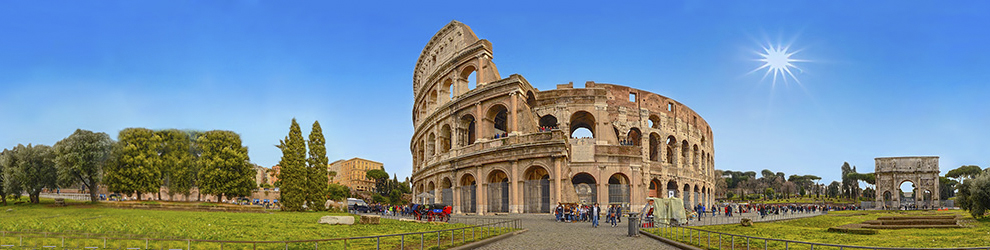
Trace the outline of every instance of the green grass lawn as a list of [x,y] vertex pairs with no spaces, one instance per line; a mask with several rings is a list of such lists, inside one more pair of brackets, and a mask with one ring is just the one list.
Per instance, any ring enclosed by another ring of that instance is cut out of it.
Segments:
[[[757,223],[752,227],[743,227],[738,224],[693,227],[718,232],[777,239],[781,239],[820,243],[862,246],[943,248],[954,247],[981,247],[990,246],[990,219],[980,219],[972,222],[971,227],[957,228],[920,229],[879,230],[877,235],[863,235],[829,232],[825,231],[830,227],[873,220],[881,216],[904,215],[916,214],[921,212],[851,211],[841,211],[811,218],[800,219],[768,223]],[[945,214],[959,214],[968,219],[973,218],[964,211],[941,211]],[[806,249],[809,247],[790,244],[791,249]],[[755,247],[763,249],[763,241],[753,243]],[[782,250],[783,244],[775,245],[771,243],[768,248],[773,249],[778,245]],[[736,245],[740,246],[742,240],[738,240]],[[816,249],[833,249],[825,247]],[[729,243],[723,243],[727,248]]]
[[[345,213],[301,212],[248,213],[216,212],[168,211],[108,208],[98,204],[92,205],[72,201],[68,207],[53,207],[51,199],[43,199],[41,204],[22,204],[0,207],[0,231],[106,234],[110,237],[131,238],[187,239],[238,241],[270,241],[322,239],[393,234],[468,227],[464,224],[429,224],[383,219],[379,225],[332,225],[316,224],[320,217],[327,215],[350,215]],[[361,246],[373,246],[373,240],[350,241],[350,247]],[[436,245],[437,235],[423,239],[425,245]],[[15,238],[8,237],[0,238],[0,245],[11,244]],[[383,239],[383,245],[398,244],[396,239]],[[449,243],[451,235],[445,232],[441,240]],[[405,240],[415,240],[415,246],[419,246],[420,240],[418,235]],[[460,243],[462,232],[457,232],[453,240]],[[470,230],[463,233],[468,241],[472,239]],[[144,240],[126,244],[144,246]],[[91,241],[79,244],[100,245],[102,241],[95,243]],[[319,247],[331,249],[336,245],[327,244]],[[313,249],[313,243],[298,244]],[[182,241],[179,245],[185,249],[186,242]],[[278,246],[272,248],[284,248],[283,244]],[[359,216],[355,216],[355,222],[359,221]]]
[[818,203],[847,204],[858,204],[858,201],[854,201],[851,199],[827,198],[817,198],[805,196],[801,197],[795,196],[788,199],[761,200],[734,200],[731,202],[748,202],[764,204],[781,204],[798,203],[809,204]]

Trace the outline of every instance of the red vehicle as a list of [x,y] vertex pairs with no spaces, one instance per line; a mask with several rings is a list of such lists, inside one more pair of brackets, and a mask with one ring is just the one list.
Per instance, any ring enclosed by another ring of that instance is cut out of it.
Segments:
[[449,221],[450,214],[452,213],[452,207],[441,204],[424,205],[414,204],[413,207],[413,212],[414,216],[417,220],[438,221]]

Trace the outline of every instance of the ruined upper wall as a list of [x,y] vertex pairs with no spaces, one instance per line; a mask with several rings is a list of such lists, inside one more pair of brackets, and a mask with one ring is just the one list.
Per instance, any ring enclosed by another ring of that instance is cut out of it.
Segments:
[[876,173],[887,172],[939,172],[939,156],[919,156],[917,157],[883,157],[875,158],[876,167],[875,170]]
[[459,51],[480,40],[468,26],[460,22],[453,20],[436,33],[425,46],[420,55],[415,68],[413,79],[414,96],[418,96],[418,94],[424,87],[426,78],[434,74],[440,67],[444,63],[449,61],[455,57]]

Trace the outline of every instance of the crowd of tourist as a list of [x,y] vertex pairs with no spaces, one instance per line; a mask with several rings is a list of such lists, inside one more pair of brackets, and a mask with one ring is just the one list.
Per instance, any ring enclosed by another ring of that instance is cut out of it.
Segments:
[[604,215],[607,224],[608,222],[613,228],[621,221],[622,207],[614,204],[610,205],[606,208],[601,208],[598,202],[591,206],[587,205],[567,204],[558,203],[558,206],[552,211],[557,222],[573,223],[576,222],[591,222],[594,227],[598,227],[602,215]]
[[635,141],[633,140],[628,140],[624,139],[619,141],[619,144],[623,146],[633,146],[635,145]]
[[496,139],[508,137],[508,134],[506,133],[496,133],[493,138]]
[[539,132],[549,132],[554,129],[556,129],[556,127],[552,126],[540,126],[539,128]]

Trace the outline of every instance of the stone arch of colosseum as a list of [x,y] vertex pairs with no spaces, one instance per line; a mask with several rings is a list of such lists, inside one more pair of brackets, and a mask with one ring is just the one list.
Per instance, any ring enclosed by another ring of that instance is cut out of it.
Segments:
[[[702,117],[683,104],[668,97],[620,85],[586,82],[582,86],[572,83],[557,84],[556,88],[541,90],[534,87],[523,76],[515,74],[501,78],[493,61],[492,43],[480,38],[466,25],[453,21],[436,33],[423,49],[414,71],[412,117],[414,131],[410,141],[413,173],[411,179],[416,195],[432,192],[438,203],[453,204],[456,213],[547,213],[555,203],[619,203],[633,210],[642,208],[648,196],[667,196],[668,191],[689,202],[710,204],[710,187],[714,181],[713,140],[711,129]],[[574,138],[574,131],[580,128],[589,129],[590,138]],[[473,73],[475,81],[471,84],[467,81]]]

